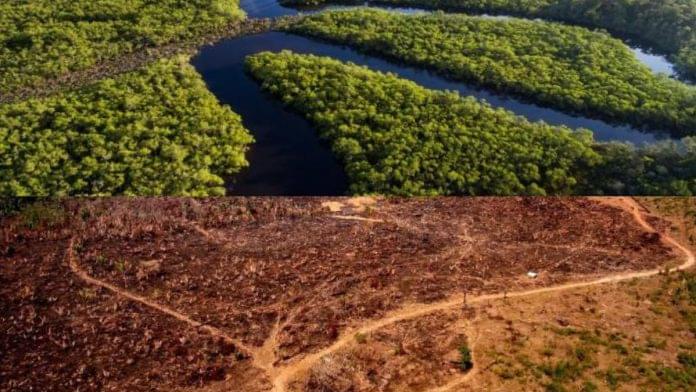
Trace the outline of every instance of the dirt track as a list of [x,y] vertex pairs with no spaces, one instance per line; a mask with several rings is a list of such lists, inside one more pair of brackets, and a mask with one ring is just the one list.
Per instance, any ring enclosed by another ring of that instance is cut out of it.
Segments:
[[[266,371],[273,385],[273,390],[278,392],[286,391],[287,385],[299,375],[308,371],[321,359],[354,343],[356,334],[368,334],[395,323],[424,316],[438,311],[451,309],[462,306],[505,298],[523,297],[552,292],[556,292],[653,276],[664,271],[658,268],[645,271],[613,274],[589,281],[569,282],[563,284],[517,291],[491,293],[474,296],[456,295],[438,302],[408,304],[389,312],[382,317],[370,320],[347,329],[330,345],[318,351],[298,358],[280,366],[275,365],[277,359],[274,353],[279,329],[278,321],[262,347],[252,347],[214,327],[197,321],[184,314],[150,300],[140,295],[118,287],[108,282],[89,276],[78,264],[73,257],[71,244],[68,248],[67,260],[74,273],[88,283],[96,285],[173,317],[194,327],[204,330],[213,336],[223,338],[236,345],[250,355],[255,366]],[[612,206],[621,208],[628,212],[643,229],[651,233],[656,231],[643,217],[640,206],[631,199],[622,198],[601,201]],[[685,260],[677,269],[681,270],[689,268],[695,264],[694,254],[689,250],[667,235],[660,236],[664,243],[686,256]],[[446,391],[465,383],[478,369],[474,369],[443,386],[437,387],[432,391]],[[333,215],[331,218],[375,223],[383,220],[350,215]],[[199,226],[194,226],[195,230],[211,240],[215,240],[215,236]]]
[[[664,269],[655,269],[647,271],[631,272],[607,276],[593,281],[575,282],[549,287],[511,292],[496,293],[472,297],[457,296],[442,302],[407,306],[381,319],[370,322],[353,330],[346,331],[333,345],[317,353],[305,357],[295,363],[289,365],[276,374],[274,378],[274,386],[276,391],[285,391],[285,385],[297,373],[308,370],[321,358],[339,350],[349,344],[353,343],[355,334],[367,334],[392,323],[422,316],[440,310],[450,309],[465,304],[471,304],[506,298],[522,297],[545,293],[569,290],[596,285],[612,283],[654,276],[664,272]],[[640,212],[641,208],[634,200],[627,198],[609,200],[610,204],[624,209],[630,212],[637,222],[647,231],[652,232],[656,231],[645,220]],[[696,262],[693,252],[680,244],[670,236],[664,234],[661,239],[684,254],[685,261],[671,271],[684,270],[692,267]],[[469,373],[447,385],[433,389],[432,391],[447,391],[465,382],[476,369],[472,369]]]
[[101,287],[110,291],[129,300],[137,302],[154,310],[163,313],[189,325],[195,328],[198,328],[208,333],[214,337],[221,338],[237,346],[247,352],[252,352],[249,348],[238,340],[231,337],[215,327],[198,322],[183,314],[167,307],[156,303],[146,298],[123,289],[104,281],[91,277],[86,271],[82,270],[76,261],[74,255],[74,238],[70,239],[66,253],[66,260],[71,270],[81,279],[87,283]]

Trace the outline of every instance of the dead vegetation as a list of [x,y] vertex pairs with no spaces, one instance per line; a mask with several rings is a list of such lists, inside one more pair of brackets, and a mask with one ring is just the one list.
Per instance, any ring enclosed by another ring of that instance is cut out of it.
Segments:
[[687,295],[689,282],[693,287],[696,277],[692,274],[673,273],[673,274],[613,285],[597,286],[552,296],[546,295],[491,303],[479,309],[480,315],[471,328],[485,332],[476,346],[478,365],[484,369],[466,385],[454,390],[586,391],[611,390],[632,391],[636,390],[689,391],[696,387],[696,366],[689,361],[696,353],[696,325],[692,321],[696,313],[696,303]]
[[[265,390],[286,382],[294,389],[324,391],[356,390],[424,390],[448,385],[483,370],[462,371],[462,346],[473,349],[474,363],[479,362],[478,343],[469,340],[478,312],[463,304],[438,312],[414,313],[414,317],[380,325],[366,333],[350,333],[363,322],[379,319],[411,304],[434,304],[461,296],[514,291],[578,280],[586,280],[611,273],[657,268],[679,257],[657,234],[644,230],[627,211],[588,199],[518,198],[381,199],[356,204],[345,198],[328,200],[307,198],[234,198],[201,200],[164,198],[73,200],[55,204],[65,217],[61,222],[25,224],[20,214],[5,219],[2,226],[3,250],[0,262],[3,324],[16,325],[0,337],[4,355],[0,361],[1,389],[32,390],[21,385],[50,386],[55,390],[145,389],[156,390],[203,387],[213,390]],[[151,308],[122,299],[107,290],[79,281],[64,260],[68,239],[74,238],[74,260],[89,276],[173,310],[240,342],[238,347]],[[46,329],[37,329],[28,318],[16,318],[36,306],[20,295],[28,290],[63,299],[60,306],[71,311],[71,317],[57,317],[53,303],[40,312],[51,331],[66,330],[64,339],[77,347],[69,350],[48,343],[36,345],[31,340],[48,339]],[[352,341],[326,355],[321,353],[348,334]],[[104,331],[101,319],[117,319],[124,327]],[[88,362],[93,379],[75,378],[75,372]],[[36,373],[35,357],[41,357],[47,371]],[[77,322],[89,326],[77,331],[70,329]],[[48,274],[42,281],[34,273],[37,269]],[[525,275],[530,269],[539,273],[534,280]],[[319,357],[316,363],[307,360],[313,352]]]

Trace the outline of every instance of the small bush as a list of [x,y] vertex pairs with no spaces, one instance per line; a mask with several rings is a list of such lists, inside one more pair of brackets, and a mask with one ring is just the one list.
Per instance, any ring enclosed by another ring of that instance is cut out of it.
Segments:
[[462,371],[467,371],[473,368],[473,361],[471,351],[469,347],[465,344],[459,347],[460,358],[459,362],[459,366]]
[[692,353],[690,353],[682,352],[678,354],[678,362],[685,367],[692,368],[696,368],[696,354]]

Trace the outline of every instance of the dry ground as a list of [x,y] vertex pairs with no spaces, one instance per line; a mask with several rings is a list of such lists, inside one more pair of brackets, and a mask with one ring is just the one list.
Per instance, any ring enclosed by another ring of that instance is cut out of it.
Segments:
[[[556,375],[555,362],[570,349],[550,349],[539,355],[538,347],[556,339],[570,345],[591,330],[600,329],[598,351],[615,343],[608,335],[612,324],[620,330],[632,320],[645,320],[642,297],[651,289],[680,283],[647,277],[666,265],[675,266],[685,262],[684,250],[665,235],[673,224],[645,213],[633,200],[616,199],[496,198],[378,199],[229,198],[223,199],[99,199],[35,205],[3,221],[0,250],[0,352],[0,390],[236,390],[390,391],[459,390],[579,388],[588,380],[598,387],[614,386],[614,373],[598,373],[597,366],[616,363],[610,355],[587,354],[597,361],[588,377],[589,365],[564,378]],[[693,331],[662,333],[682,317],[675,306],[666,306],[642,336],[670,341],[659,344],[664,366],[680,367],[675,353],[693,342]],[[462,370],[460,349],[472,348],[474,369]],[[632,271],[650,271],[634,275],[641,283],[606,283],[610,279],[631,277]],[[586,287],[600,278],[604,284]],[[529,271],[539,272],[536,278],[527,277]]]

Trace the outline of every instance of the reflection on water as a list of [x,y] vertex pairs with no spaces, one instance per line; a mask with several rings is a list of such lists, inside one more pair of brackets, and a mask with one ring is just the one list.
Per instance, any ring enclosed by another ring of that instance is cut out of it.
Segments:
[[651,54],[638,47],[631,47],[631,48],[636,56],[641,62],[649,67],[654,73],[658,73],[665,74],[669,76],[676,76],[676,74],[674,66],[666,57],[661,55]]

